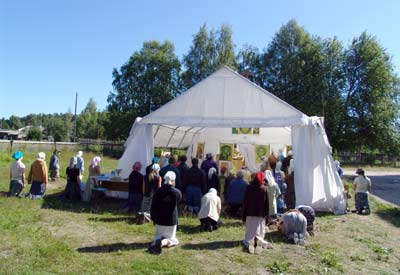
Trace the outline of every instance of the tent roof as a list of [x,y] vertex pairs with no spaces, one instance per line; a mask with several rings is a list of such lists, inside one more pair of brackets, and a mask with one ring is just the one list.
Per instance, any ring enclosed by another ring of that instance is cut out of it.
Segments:
[[190,129],[192,127],[278,127],[282,127],[307,124],[308,120],[307,116],[287,103],[225,66],[224,66],[182,94],[142,119],[138,124],[168,125],[174,128],[182,126],[188,127],[192,132],[199,129]]

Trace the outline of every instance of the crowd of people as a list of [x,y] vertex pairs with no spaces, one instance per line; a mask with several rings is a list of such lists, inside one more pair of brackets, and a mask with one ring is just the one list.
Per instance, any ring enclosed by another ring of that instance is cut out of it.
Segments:
[[170,247],[179,244],[176,234],[178,222],[178,213],[191,217],[198,217],[201,230],[211,232],[218,229],[223,223],[220,217],[222,212],[234,218],[242,219],[246,226],[243,243],[250,253],[259,253],[264,249],[272,248],[272,244],[264,240],[266,227],[275,225],[288,242],[303,245],[307,236],[313,233],[314,211],[310,206],[302,205],[295,208],[294,167],[293,155],[290,151],[287,156],[282,158],[284,166],[278,158],[270,157],[264,158],[264,162],[260,165],[260,171],[253,173],[246,179],[245,174],[249,172],[244,168],[236,172],[223,170],[218,174],[218,166],[212,154],[208,153],[200,166],[198,158],[193,158],[189,167],[186,156],[176,157],[170,156],[166,159],[153,158],[152,163],[147,166],[143,176],[140,171],[143,165],[139,162],[135,162],[129,177],[129,189],[128,210],[135,212],[145,220],[155,222],[156,232],[152,243],[149,248],[150,253],[161,253],[163,247]]
[[[49,164],[46,163],[46,155],[43,151],[38,153],[36,159],[31,165],[27,177],[25,173],[27,169],[24,163],[22,162],[24,155],[22,151],[13,152],[12,157],[15,161],[10,165],[10,182],[8,196],[27,197],[34,199],[39,199],[45,196],[47,187],[50,182],[58,181],[60,174],[60,151],[54,150],[53,154],[50,158]],[[82,181],[85,167],[84,166],[83,151],[78,151],[76,155],[70,158],[69,164],[65,172],[67,181],[65,189],[61,197],[68,200],[90,200],[91,185],[95,184],[95,177],[101,174],[100,167],[101,157],[95,156],[89,166],[89,174],[86,185]],[[25,193],[22,192],[26,182],[30,185],[29,192]]]
[[[245,231],[243,243],[250,253],[259,253],[264,249],[271,249],[273,245],[264,239],[267,227],[276,227],[287,241],[295,244],[304,245],[306,237],[314,233],[315,210],[308,205],[296,205],[295,182],[294,178],[295,171],[293,155],[291,150],[286,157],[281,154],[277,157],[272,154],[263,160],[258,172],[250,173],[245,168],[235,171],[218,170],[218,166],[211,153],[206,154],[206,158],[201,162],[196,158],[191,159],[191,165],[188,165],[186,156],[168,156],[163,159],[153,158],[152,163],[146,165],[145,174],[141,173],[143,164],[137,161],[133,164],[129,179],[128,201],[126,207],[128,211],[136,213],[144,221],[152,221],[155,225],[155,235],[148,252],[160,254],[163,247],[171,247],[180,243],[177,237],[178,213],[192,217],[198,217],[201,230],[211,232],[224,225],[220,217],[222,212],[234,218],[241,219],[245,224]],[[10,168],[10,181],[9,196],[21,196],[26,180],[31,186],[27,195],[34,199],[41,198],[45,195],[49,181],[56,181],[60,175],[60,152],[55,150],[51,157],[48,170],[43,151],[37,154],[37,159],[31,164],[27,178],[25,174],[26,168],[22,161],[23,153],[19,151],[12,154],[14,161]],[[66,172],[67,183],[62,198],[69,200],[90,200],[92,187],[96,185],[96,177],[101,174],[100,166],[101,158],[96,155],[88,167],[89,174],[86,185],[82,183],[84,172],[83,152],[79,151],[75,156],[71,157]],[[360,214],[369,214],[368,194],[371,190],[371,182],[363,169],[359,168],[354,183],[356,212]],[[339,177],[343,174],[340,163],[336,161]]]

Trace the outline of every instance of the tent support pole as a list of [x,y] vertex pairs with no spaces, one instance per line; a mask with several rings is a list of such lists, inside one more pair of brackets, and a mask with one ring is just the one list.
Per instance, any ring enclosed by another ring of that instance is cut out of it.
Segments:
[[181,145],[182,144],[184,139],[189,131],[193,129],[193,127],[189,128],[186,132],[185,130],[185,133],[182,138],[178,146],[179,149]]
[[172,138],[176,131],[179,127],[178,125],[173,131],[170,137],[166,146],[168,149],[168,146],[170,142],[172,139]]
[[159,124],[153,136],[153,140],[155,138],[160,128],[160,126]]

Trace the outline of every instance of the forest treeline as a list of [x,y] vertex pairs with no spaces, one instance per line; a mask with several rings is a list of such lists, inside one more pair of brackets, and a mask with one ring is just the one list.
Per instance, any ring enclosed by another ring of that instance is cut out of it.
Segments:
[[[293,19],[280,28],[262,49],[249,45],[244,45],[238,51],[233,41],[233,29],[228,25],[222,25],[216,30],[203,25],[193,37],[192,43],[186,54],[181,58],[176,55],[173,41],[145,41],[140,49],[135,51],[120,68],[114,68],[112,72],[113,91],[109,93],[106,110],[98,110],[95,100],[91,98],[84,109],[77,117],[77,138],[104,139],[118,141],[125,140],[136,117],[146,115],[182,93],[224,65],[232,68],[309,116],[321,116],[325,118],[325,125],[332,147],[337,150],[380,152],[392,155],[399,155],[400,146],[399,129],[399,88],[400,81],[394,70],[390,55],[374,36],[365,32],[354,38],[349,45],[345,45],[335,37],[331,38],[323,38],[309,33]],[[17,129],[27,125],[37,126],[29,130],[28,139],[51,139],[57,141],[69,141],[73,139],[74,116],[71,112],[63,114],[33,114],[23,117],[0,118],[0,129]]]

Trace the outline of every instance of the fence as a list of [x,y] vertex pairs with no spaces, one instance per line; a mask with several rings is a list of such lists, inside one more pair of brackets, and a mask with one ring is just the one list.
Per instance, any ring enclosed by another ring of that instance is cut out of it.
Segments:
[[121,157],[124,151],[124,147],[122,143],[109,141],[102,140],[84,139],[78,139],[79,146],[85,148],[86,151],[92,151],[97,153],[100,154],[112,157],[119,158]]
[[390,165],[396,167],[400,164],[398,164],[399,157],[397,156],[389,156],[384,154],[374,153],[363,153],[357,152],[359,153],[349,152],[339,152],[335,155],[340,161],[343,164],[352,164],[359,165],[357,164],[366,165],[382,165],[380,166]]

